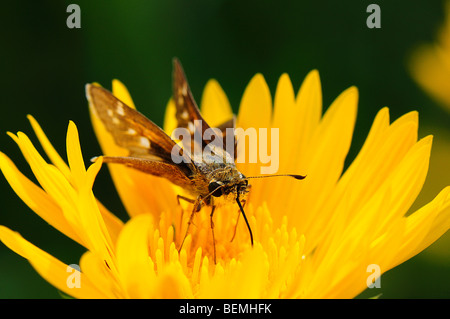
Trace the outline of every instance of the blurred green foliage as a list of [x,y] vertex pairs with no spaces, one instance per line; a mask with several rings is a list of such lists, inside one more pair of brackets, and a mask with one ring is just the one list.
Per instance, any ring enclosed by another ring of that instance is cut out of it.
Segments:
[[[287,71],[297,91],[308,70],[318,69],[321,76],[324,106],[328,106],[339,93],[351,85],[356,85],[360,93],[358,116],[353,144],[348,159],[349,163],[362,145],[376,112],[383,106],[389,106],[392,120],[411,110],[419,110],[421,124],[420,137],[433,133],[446,155],[439,155],[440,162],[433,167],[433,154],[430,171],[435,179],[429,177],[416,207],[429,201],[445,186],[449,184],[448,149],[450,116],[417,87],[408,74],[407,59],[411,51],[419,44],[433,41],[436,30],[443,20],[443,3],[439,1],[360,1],[274,1],[262,0],[242,1],[212,0],[146,1],[141,0],[63,1],[10,1],[3,3],[0,15],[1,55],[0,150],[11,157],[28,177],[32,175],[16,146],[4,132],[22,130],[34,139],[26,114],[35,116],[58,151],[64,155],[66,128],[69,120],[74,120],[79,129],[82,148],[87,160],[100,152],[91,127],[84,92],[84,83],[95,81],[110,89],[112,78],[118,78],[127,85],[139,109],[158,124],[162,124],[165,106],[171,95],[171,59],[175,56],[181,58],[195,97],[199,100],[207,79],[216,78],[225,90],[235,111],[248,81],[257,72],[262,72],[274,94],[279,75]],[[431,248],[383,276],[381,289],[366,290],[360,297],[364,298],[382,294],[380,298],[450,298],[450,241],[447,235]],[[1,204],[0,223],[20,232],[28,240],[67,263],[77,263],[84,249],[51,228],[24,205],[2,177],[0,184]],[[58,292],[38,275],[27,262],[0,244],[0,298],[60,298]],[[96,181],[95,194],[123,219],[127,218],[107,173],[103,172]],[[368,29],[366,8],[371,2],[381,6],[382,29]],[[72,2],[81,6],[81,29],[70,29],[66,27],[67,7]]]

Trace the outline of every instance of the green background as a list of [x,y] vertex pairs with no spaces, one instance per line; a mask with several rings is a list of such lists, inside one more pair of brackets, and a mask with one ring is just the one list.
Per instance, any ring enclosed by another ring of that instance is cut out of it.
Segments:
[[[171,58],[179,57],[185,69],[194,95],[199,100],[207,79],[216,78],[225,90],[236,112],[245,86],[257,71],[263,74],[273,94],[279,77],[284,71],[289,74],[297,91],[308,71],[319,69],[322,83],[324,107],[328,106],[341,91],[355,84],[360,92],[358,115],[352,147],[348,159],[349,163],[362,145],[376,113],[382,106],[389,106],[392,120],[411,110],[418,110],[420,115],[420,137],[435,134],[434,145],[450,145],[450,115],[421,90],[410,77],[407,67],[407,59],[418,44],[433,42],[436,31],[444,19],[443,1],[264,1],[187,1],[50,1],[10,1],[3,3],[0,14],[1,56],[0,150],[8,155],[27,176],[32,177],[30,170],[14,143],[4,132],[22,130],[36,141],[26,117],[30,113],[37,119],[58,151],[65,154],[65,137],[68,121],[73,119],[78,127],[85,160],[100,153],[90,122],[84,92],[84,83],[96,81],[109,89],[112,78],[117,78],[126,84],[140,110],[158,124],[162,124],[164,110],[171,93]],[[450,298],[450,241],[448,233],[429,249],[382,276],[380,289],[367,290],[360,297],[364,298],[382,294],[381,298]],[[68,264],[77,263],[84,249],[57,232],[28,209],[10,188],[4,178],[0,176],[0,223],[20,232],[25,238]],[[0,298],[60,298],[58,292],[38,275],[26,261],[0,244]],[[418,207],[429,201],[449,183],[449,158],[439,154],[433,149],[430,172],[423,191],[414,207]],[[94,189],[97,196],[125,221],[127,217],[105,170],[98,178]],[[70,29],[66,27],[67,7],[72,2],[81,6],[81,29]],[[381,29],[368,29],[366,8],[371,2],[381,6]]]

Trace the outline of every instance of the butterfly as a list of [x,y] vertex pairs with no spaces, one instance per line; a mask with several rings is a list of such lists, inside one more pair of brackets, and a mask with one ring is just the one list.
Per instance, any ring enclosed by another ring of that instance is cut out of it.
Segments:
[[[180,251],[187,236],[195,214],[205,206],[211,207],[210,220],[214,251],[214,260],[216,264],[216,254],[213,217],[216,206],[216,199],[220,197],[237,204],[248,228],[251,243],[253,246],[253,234],[249,223],[244,211],[245,202],[251,186],[248,180],[251,178],[277,176],[290,176],[300,180],[306,177],[301,175],[278,175],[247,177],[236,168],[235,161],[237,156],[236,147],[236,139],[234,135],[235,121],[234,117],[215,128],[211,128],[201,115],[198,107],[194,99],[182,67],[178,59],[173,58],[173,99],[176,110],[175,116],[177,124],[177,129],[181,129],[184,134],[181,146],[152,121],[114,96],[111,92],[95,84],[86,84],[86,95],[91,109],[102,122],[106,129],[112,136],[117,145],[130,151],[128,156],[103,156],[103,162],[121,164],[155,176],[165,178],[175,185],[179,186],[194,198],[177,195],[178,204],[181,199],[193,204],[193,208],[188,223],[186,232],[179,248]],[[222,146],[232,144],[231,148]],[[215,136],[209,139],[204,136]]]

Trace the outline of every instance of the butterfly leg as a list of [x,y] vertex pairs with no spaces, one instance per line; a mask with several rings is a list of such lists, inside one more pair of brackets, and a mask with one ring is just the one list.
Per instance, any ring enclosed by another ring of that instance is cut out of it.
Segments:
[[[185,240],[189,232],[189,229],[191,224],[193,220],[194,214],[198,212],[202,207],[203,202],[202,200],[202,196],[198,196],[196,200],[188,199],[190,198],[185,198],[182,196],[180,196],[180,200],[182,198],[190,202],[192,201],[193,203],[193,209],[190,216],[187,226],[186,232],[183,239],[181,244],[178,250],[178,252],[180,252],[183,246]],[[178,195],[177,198],[178,200]]]
[[210,222],[212,233],[213,244],[214,258],[214,264],[216,264],[216,252],[215,239],[214,230],[213,215],[215,210],[215,206],[213,204],[212,206],[212,210],[210,216]]
[[177,199],[178,205],[182,204],[180,203],[180,199],[182,199],[187,202],[193,204],[191,203],[195,203],[196,200],[180,195],[177,195]]
[[[182,227],[184,214],[184,210],[182,206],[181,205],[181,201],[179,200],[183,200],[187,202],[192,204],[195,203],[195,200],[181,195],[177,194],[177,202],[181,209],[180,222],[179,228],[181,231]],[[181,251],[181,248],[180,249]]]
[[[230,242],[234,242],[233,241],[236,235],[237,229],[238,224],[241,213],[240,211],[239,211],[236,222],[233,235],[230,241]],[[243,203],[242,206],[245,207],[246,201],[244,198],[241,202]]]

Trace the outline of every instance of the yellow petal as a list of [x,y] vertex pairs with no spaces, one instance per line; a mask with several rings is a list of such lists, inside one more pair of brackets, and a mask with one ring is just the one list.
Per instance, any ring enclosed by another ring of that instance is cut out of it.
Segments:
[[[322,93],[319,73],[317,70],[313,70],[306,76],[300,88],[296,98],[296,108],[298,109],[296,118],[299,122],[296,126],[298,130],[297,135],[293,140],[297,141],[298,148],[295,149],[297,153],[294,153],[294,158],[301,162],[301,157],[295,155],[296,154],[303,156],[306,148],[313,134],[320,122],[322,115]],[[300,163],[294,162],[298,164],[292,168],[295,168],[301,167]]]
[[150,298],[154,292],[155,277],[156,275],[153,268],[153,263],[148,254],[148,240],[152,223],[152,219],[150,215],[144,214],[134,217],[126,223],[119,237],[117,244],[117,266],[120,277],[129,298]]
[[61,208],[65,218],[72,228],[78,235],[84,246],[84,242],[83,238],[84,234],[80,228],[78,212],[75,210],[77,198],[76,192],[61,172],[54,166],[50,164],[47,164],[34,147],[28,137],[20,131],[17,136],[9,134],[18,145],[31,168],[39,183],[46,192]]
[[[276,154],[271,154],[273,160],[278,160],[278,174],[294,173],[291,169],[293,160],[292,155],[296,147],[300,147],[296,142],[294,146],[292,140],[297,137],[298,121],[297,115],[299,110],[296,106],[294,90],[291,82],[287,74],[283,74],[279,79],[275,95],[274,104],[274,112],[272,122],[272,129],[279,129],[279,141],[272,140],[269,146],[275,146]],[[264,199],[268,198],[278,202],[283,201],[282,197],[275,200],[274,194],[284,194],[285,182],[286,178],[274,178],[270,183],[266,183],[258,195]]]
[[349,213],[354,212],[370,198],[389,177],[392,173],[398,167],[405,156],[415,144],[417,139],[417,113],[413,112],[398,119],[392,125],[388,125],[389,114],[387,109],[383,109],[378,113],[368,137],[361,151],[340,180],[335,194],[342,206],[345,204],[345,210]]
[[58,289],[67,294],[76,298],[103,298],[105,297],[95,286],[90,279],[82,273],[78,273],[80,276],[80,288],[75,287],[70,288],[68,284],[69,277],[74,271],[66,265],[47,253],[27,241],[17,233],[12,231],[4,226],[0,226],[0,240],[9,248],[28,260],[31,264],[42,277]]
[[112,82],[112,91],[113,95],[130,107],[134,109],[136,109],[136,108],[129,92],[125,85],[120,81],[116,79],[115,78]]
[[176,111],[176,107],[174,102],[172,98],[171,98],[167,104],[165,114],[163,128],[166,133],[170,136],[175,128],[177,128]]
[[291,81],[288,74],[284,73],[279,79],[276,90],[274,101],[274,109],[272,121],[272,127],[287,127],[292,130],[296,119],[292,114],[296,112],[295,103],[295,96]]
[[190,285],[189,281],[183,273],[180,264],[171,263],[164,267],[161,273],[159,274],[154,286],[155,286],[154,293],[152,298],[161,299],[190,299],[194,298]]
[[410,68],[413,78],[422,86],[424,90],[439,102],[448,107],[450,107],[450,95],[448,92],[448,87],[450,87],[450,82],[448,78],[448,71],[443,70],[441,60],[439,56],[436,52],[436,46],[423,46],[418,48],[411,59]]
[[38,123],[31,115],[26,116],[29,120],[38,139],[44,150],[52,162],[64,175],[70,182],[72,177],[71,174],[70,169],[68,166],[60,156],[48,139],[47,137]]
[[115,244],[123,226],[123,222],[115,215],[108,210],[101,202],[97,200],[96,202],[101,214],[102,218],[104,221],[110,235],[112,243]]
[[[406,230],[404,236],[405,240],[402,251],[398,256],[397,262],[393,266],[402,262],[412,257],[417,254],[437,240],[440,237],[450,228],[450,186],[445,188],[436,196],[434,200],[407,217]],[[427,224],[427,220],[432,222]]]
[[[355,260],[367,260],[366,266],[370,264],[378,264],[383,273],[398,264],[403,251],[411,251],[426,234],[433,217],[429,216],[428,220],[422,220],[421,226],[422,230],[416,229],[414,235],[405,236],[406,225],[404,215],[417,196],[424,182],[427,170],[432,138],[428,137],[423,139],[411,148],[398,166],[384,182],[374,195],[358,210],[350,209],[354,212],[346,217],[345,211],[349,210],[350,206],[337,207],[332,218],[328,223],[334,225],[329,231],[325,229],[327,240],[319,245],[313,255],[317,268],[313,266],[315,279],[309,287],[317,285],[314,289],[318,292],[331,291],[326,296],[332,298],[336,296],[353,296],[365,289],[364,280],[367,275],[364,269],[355,268],[358,264]],[[321,278],[325,278],[332,274],[333,282],[326,286]],[[336,269],[332,269],[336,263],[341,263],[347,267]],[[359,282],[354,280],[360,278]]]
[[268,276],[268,264],[267,259],[260,245],[256,245],[253,249],[247,250],[237,263],[230,263],[224,274],[220,272],[212,277],[201,282],[199,288],[200,293],[198,298],[249,298],[251,299],[263,297],[264,288],[267,282]]
[[378,227],[382,228],[383,224],[388,224],[396,218],[404,216],[415,200],[422,188],[428,171],[429,161],[432,143],[432,136],[427,137],[422,139],[412,147],[389,178],[389,183],[391,183],[391,196],[393,204],[385,215],[383,222],[378,224]]
[[69,123],[66,140],[66,144],[68,161],[69,165],[76,188],[80,188],[85,181],[86,176],[86,172],[81,150],[79,139],[78,131],[74,123],[71,120]]
[[212,79],[207,82],[207,83],[204,89],[201,102],[201,112],[204,119],[209,125],[211,127],[216,127],[229,120],[233,117],[233,113],[230,104],[226,95],[219,83],[216,80]]
[[82,256],[80,260],[80,267],[83,274],[90,278],[95,282],[97,289],[101,291],[102,294],[104,294],[105,298],[125,298],[122,288],[114,275],[109,267],[101,257],[101,256],[90,251],[86,251]]
[[[342,172],[345,159],[349,149],[352,137],[356,116],[358,93],[357,88],[351,87],[342,93],[332,104],[327,111],[312,137],[309,148],[304,155],[304,165],[300,172],[308,177],[301,181],[293,180],[286,180],[286,190],[290,195],[286,208],[288,218],[301,234],[311,227],[315,228],[320,226],[314,222],[317,218],[316,210],[320,210],[320,205],[326,201],[334,187]],[[298,206],[298,197],[302,198],[302,203],[299,211]],[[310,234],[305,233],[306,237],[309,238]],[[277,208],[271,206],[271,210]],[[313,244],[309,240],[308,244]]]
[[0,167],[5,177],[15,192],[24,202],[28,206],[38,215],[51,225],[70,238],[81,244],[82,242],[78,235],[67,221],[57,203],[47,194],[40,188],[32,182],[20,172],[11,160],[7,156],[0,152]]
[[[270,91],[264,78],[261,74],[256,74],[251,80],[244,92],[240,105],[236,126],[245,130],[252,130],[255,140],[251,141],[246,138],[237,132],[238,154],[245,154],[245,158],[244,163],[238,165],[239,169],[247,176],[261,175],[261,159],[258,155],[258,150],[249,147],[249,144],[255,145],[260,139],[260,128],[267,131],[270,130],[271,125],[272,107],[272,103]],[[255,184],[252,191],[255,195],[259,192],[257,183]],[[243,161],[238,157],[238,163]],[[250,156],[255,156],[254,162]],[[267,148],[270,149],[270,144]]]
[[272,102],[269,88],[264,78],[261,74],[256,74],[251,80],[244,92],[240,105],[239,112],[237,119],[237,127],[241,127],[245,129],[251,127],[260,128],[269,128],[271,123],[272,109]]
[[[322,114],[322,96],[320,80],[318,72],[315,70],[309,73],[303,82],[295,100],[292,101],[293,88],[287,75],[283,75],[280,79],[277,88],[275,99],[274,117],[272,127],[279,128],[280,132],[280,164],[279,173],[296,174],[308,174],[304,164],[307,157],[310,152],[309,147],[312,135],[319,124]],[[291,191],[291,188],[297,186],[304,181],[293,180],[286,178],[273,178],[270,183],[265,183],[266,187],[265,193],[262,196],[263,200],[267,200],[268,206],[279,211],[287,211],[291,196],[298,196],[298,192]],[[275,216],[275,220],[279,223],[281,220],[281,216]],[[255,183],[263,183],[263,181],[255,181]]]
[[80,220],[81,228],[85,231],[87,244],[88,249],[100,255],[108,264],[112,271],[115,271],[114,254],[114,246],[109,233],[98,207],[92,191],[93,182],[102,164],[101,159],[91,165],[87,170],[85,183],[80,188],[77,204]]

